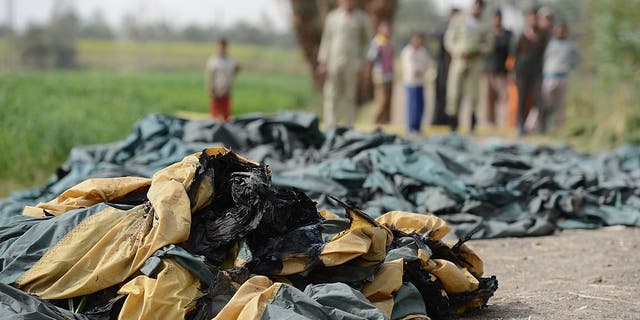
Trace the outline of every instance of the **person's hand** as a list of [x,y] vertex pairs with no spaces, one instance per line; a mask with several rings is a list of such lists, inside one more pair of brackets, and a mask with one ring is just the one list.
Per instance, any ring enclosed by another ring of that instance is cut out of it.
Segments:
[[478,52],[476,51],[471,51],[471,50],[463,53],[463,58],[468,59],[472,58],[478,55]]
[[424,76],[424,72],[419,70],[416,70],[414,73],[414,78],[417,79],[422,79]]
[[324,76],[326,74],[327,70],[326,64],[324,63],[319,63],[316,68],[316,73],[320,76]]
[[463,58],[468,59],[472,58],[478,55],[479,53],[476,47],[474,46],[470,46],[463,54]]
[[505,64],[505,68],[509,71],[513,70],[513,69],[515,65],[515,60],[516,60],[514,56],[510,56],[506,59]]

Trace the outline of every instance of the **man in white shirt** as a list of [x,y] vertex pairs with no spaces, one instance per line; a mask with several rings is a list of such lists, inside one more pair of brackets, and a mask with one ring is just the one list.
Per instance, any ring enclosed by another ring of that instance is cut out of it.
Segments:
[[568,91],[569,79],[569,74],[581,61],[582,57],[578,48],[572,40],[568,38],[568,28],[567,24],[562,22],[556,25],[553,30],[553,37],[546,48],[544,56],[544,61],[542,91],[542,98],[545,110],[542,114],[540,126],[542,132],[546,132],[549,115],[553,115],[553,125],[556,129],[560,129],[564,126],[566,109],[566,95]]
[[420,134],[422,118],[424,113],[424,81],[426,72],[433,63],[432,59],[427,52],[424,46],[424,35],[415,32],[412,36],[409,44],[404,47],[401,54],[401,59],[403,75],[403,80],[405,87],[406,94],[407,124],[409,135]]
[[225,38],[218,40],[217,47],[217,54],[210,57],[207,61],[205,69],[205,73],[207,82],[207,90],[210,97],[210,109],[212,117],[220,120],[227,121],[231,114],[231,93],[234,80],[239,68],[235,60],[228,56],[227,51],[227,42]]
[[318,55],[318,65],[317,72],[322,76],[326,76],[324,88],[324,121],[327,127],[334,127],[337,123],[345,125],[352,125],[355,119],[356,107],[356,97],[358,82],[358,76],[365,58],[371,33],[366,15],[362,10],[356,9],[356,0],[340,0],[338,8],[329,13],[326,20]]

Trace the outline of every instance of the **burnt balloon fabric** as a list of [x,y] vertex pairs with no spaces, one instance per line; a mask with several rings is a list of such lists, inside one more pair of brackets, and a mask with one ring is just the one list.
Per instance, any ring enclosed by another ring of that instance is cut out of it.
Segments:
[[495,276],[484,277],[483,261],[465,243],[469,236],[453,244],[442,241],[450,230],[445,221],[435,216],[398,211],[390,211],[373,218],[364,211],[337,198],[329,199],[346,218],[326,210],[320,211],[305,193],[291,188],[273,185],[269,167],[243,158],[224,147],[205,149],[157,171],[150,179],[135,177],[94,178],[83,181],[46,202],[23,208],[22,214],[0,220],[0,311],[11,318],[86,319],[145,319],[161,317],[171,319],[404,319],[447,319],[484,307],[499,285]]

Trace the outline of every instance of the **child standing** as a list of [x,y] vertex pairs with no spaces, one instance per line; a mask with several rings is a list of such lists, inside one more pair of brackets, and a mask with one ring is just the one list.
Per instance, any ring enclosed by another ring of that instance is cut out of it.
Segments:
[[409,44],[404,47],[401,54],[401,58],[403,73],[403,77],[406,94],[407,120],[408,130],[410,135],[415,135],[420,133],[422,119],[424,111],[424,83],[425,73],[432,63],[432,59],[427,52],[424,46],[424,35],[420,33],[414,33],[411,37]]
[[367,54],[367,59],[373,64],[372,73],[375,86],[375,100],[377,105],[377,109],[375,119],[375,124],[389,124],[391,117],[391,101],[393,89],[394,72],[393,68],[394,62],[394,54],[393,45],[391,37],[391,28],[388,22],[384,21],[378,26],[377,33],[372,41]]
[[[553,30],[553,37],[546,49],[544,59],[542,94],[545,111],[545,115],[553,115],[553,124],[556,129],[561,129],[564,125],[566,108],[565,103],[569,80],[569,72],[578,65],[581,59],[581,55],[575,43],[568,38],[568,27],[566,23],[558,23]],[[543,132],[546,131],[548,119],[546,116],[541,122],[541,128]]]
[[210,109],[212,117],[226,122],[229,118],[231,114],[231,92],[235,76],[239,70],[239,66],[236,64],[235,60],[228,56],[227,51],[227,40],[223,38],[217,42],[217,54],[210,57],[207,62],[205,71],[207,82],[207,88],[210,98]]

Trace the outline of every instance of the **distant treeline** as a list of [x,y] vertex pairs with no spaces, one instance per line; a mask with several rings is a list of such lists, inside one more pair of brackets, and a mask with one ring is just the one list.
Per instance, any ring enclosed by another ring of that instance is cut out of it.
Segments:
[[157,41],[212,42],[224,37],[238,43],[274,46],[281,48],[295,48],[295,38],[290,30],[283,31],[274,29],[267,23],[259,26],[245,22],[239,22],[234,25],[226,27],[212,25],[208,26],[193,24],[182,27],[175,26],[163,20],[143,22],[133,16],[125,16],[117,29],[107,23],[102,14],[98,13],[89,18],[81,18],[72,10],[67,10],[53,15],[47,23],[29,25],[24,31],[16,32],[5,25],[0,25],[0,37],[9,38],[16,44],[12,47],[17,48],[17,58],[23,66],[34,68],[71,68],[76,66],[76,39],[83,39],[121,40],[139,42]]
[[275,30],[268,21],[263,25],[241,21],[231,26],[226,26],[191,24],[182,27],[173,25],[164,20],[141,21],[132,15],[128,15],[123,18],[118,28],[113,28],[99,11],[87,18],[82,18],[71,9],[57,14],[52,14],[53,18],[45,24],[31,24],[23,32],[16,34],[6,25],[0,25],[0,37],[12,35],[20,36],[29,35],[36,30],[56,28],[63,25],[66,33],[73,37],[89,39],[111,39],[122,38],[137,41],[178,41],[201,42],[212,42],[223,36],[238,42],[263,45],[283,46],[293,48],[296,40],[290,30]]
[[[6,26],[0,25],[0,37],[11,38],[14,58],[12,62],[31,67],[72,67],[76,65],[76,56],[75,40],[80,38],[93,39],[114,39],[138,42],[160,41],[212,42],[221,37],[228,37],[232,42],[289,48],[296,48],[296,39],[292,30],[275,30],[267,20],[259,24],[240,22],[232,26],[198,25],[175,26],[165,21],[149,21],[130,15],[124,17],[118,27],[111,26],[99,11],[88,17],[79,17],[71,7],[51,15],[51,19],[45,24],[31,25],[21,32],[16,33]],[[638,79],[640,67],[640,31],[638,22],[640,18],[640,0],[624,1],[596,0],[585,1],[565,0],[539,0],[529,1],[507,0],[489,0],[485,15],[490,15],[495,9],[509,7],[520,10],[543,5],[552,8],[560,20],[568,21],[573,35],[580,35],[579,41],[587,56],[584,67],[617,76],[624,75],[626,79]],[[434,0],[403,0],[398,2],[394,24],[394,43],[398,49],[405,44],[412,31],[420,31],[430,34],[442,23],[443,17],[439,14]],[[437,39],[429,38],[426,45],[436,54]]]

